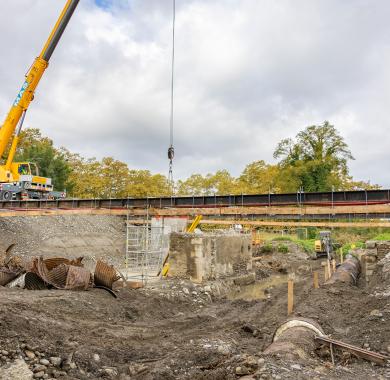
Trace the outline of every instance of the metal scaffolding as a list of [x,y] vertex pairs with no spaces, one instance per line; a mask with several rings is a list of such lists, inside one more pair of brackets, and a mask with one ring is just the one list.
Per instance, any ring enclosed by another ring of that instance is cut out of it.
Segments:
[[161,269],[163,260],[168,250],[167,239],[164,238],[164,227],[153,227],[149,225],[137,226],[127,223],[126,257],[125,258],[127,279],[134,279],[139,280],[146,284],[151,277],[156,277]]

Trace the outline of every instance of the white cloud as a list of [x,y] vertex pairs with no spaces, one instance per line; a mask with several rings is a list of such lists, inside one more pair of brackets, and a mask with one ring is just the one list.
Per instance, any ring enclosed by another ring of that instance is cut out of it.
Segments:
[[[386,131],[390,121],[387,109],[390,101],[389,46],[388,2],[320,0],[279,1],[263,0],[177,0],[177,31],[175,91],[175,178],[182,177],[194,172],[211,172],[224,167],[237,175],[247,163],[260,158],[271,162],[273,149],[281,138],[294,135],[305,126],[329,120],[342,132],[356,159],[351,165],[352,175],[390,187],[390,175],[386,169],[389,145]],[[30,109],[25,125],[40,128],[58,144],[87,156],[112,156],[128,162],[130,166],[165,173],[168,165],[166,154],[169,136],[169,103],[171,24],[170,1],[138,0],[114,2],[114,8],[104,9],[97,7],[92,0],[82,0],[54,55]],[[23,80],[24,73],[41,48],[63,5],[63,1],[37,0],[2,0],[0,7],[0,47],[4,58],[0,62],[0,115],[5,115]]]

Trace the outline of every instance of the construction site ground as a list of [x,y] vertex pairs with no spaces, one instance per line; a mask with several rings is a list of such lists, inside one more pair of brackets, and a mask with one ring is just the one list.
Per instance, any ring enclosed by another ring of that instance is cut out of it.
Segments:
[[16,365],[27,365],[37,378],[86,379],[104,378],[121,379],[250,379],[353,379],[390,378],[390,368],[379,366],[336,350],[334,367],[327,350],[320,349],[304,359],[265,356],[261,353],[271,342],[274,331],[287,317],[287,277],[295,276],[295,299],[294,316],[307,317],[316,320],[327,334],[339,340],[386,354],[390,348],[390,282],[378,269],[377,280],[368,286],[362,278],[356,286],[341,284],[312,289],[312,270],[321,269],[320,261],[308,260],[306,254],[290,244],[289,253],[260,254],[255,262],[257,283],[244,286],[228,285],[223,280],[197,285],[185,280],[172,279],[162,280],[142,289],[118,288],[116,299],[104,290],[96,289],[80,292],[57,290],[32,291],[21,289],[0,288],[0,379],[6,379]]

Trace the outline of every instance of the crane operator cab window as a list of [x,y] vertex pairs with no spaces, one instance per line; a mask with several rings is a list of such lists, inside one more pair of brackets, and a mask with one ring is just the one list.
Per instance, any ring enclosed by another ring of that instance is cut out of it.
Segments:
[[30,175],[30,169],[28,164],[20,164],[18,168],[18,173],[21,175]]
[[23,163],[18,165],[18,171],[19,175],[26,175],[39,176],[39,173],[37,165],[34,163]]

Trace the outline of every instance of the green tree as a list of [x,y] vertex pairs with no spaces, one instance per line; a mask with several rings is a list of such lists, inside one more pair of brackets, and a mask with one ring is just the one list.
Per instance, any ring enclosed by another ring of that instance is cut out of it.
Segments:
[[158,174],[153,174],[148,170],[130,170],[129,173],[127,187],[127,196],[132,197],[151,197],[170,196],[171,192],[169,183],[168,179],[164,175]]
[[270,192],[279,192],[280,189],[278,181],[279,167],[275,165],[266,164],[263,160],[259,160],[247,165],[243,171],[238,179],[238,187],[241,192],[247,194],[261,194]]
[[287,178],[291,179],[295,178],[295,181],[290,182],[286,187],[290,187],[294,182],[303,187],[305,191],[328,191],[333,188],[338,189],[342,186],[342,179],[348,175],[348,168],[347,164],[348,160],[354,159],[345,141],[333,125],[326,121],[321,125],[313,125],[298,133],[295,140],[289,139],[282,140],[278,145],[274,153],[274,157],[280,159],[279,164],[281,171],[279,179]]
[[188,195],[186,196],[195,195],[193,196],[200,195],[209,195],[213,194],[213,190],[209,188],[209,183],[208,179],[200,174],[193,174],[185,180],[179,180],[177,184],[177,193],[180,195]]
[[66,189],[71,191],[71,184],[67,181],[71,172],[71,168],[68,163],[63,150],[57,149],[53,146],[53,141],[47,137],[43,137],[39,129],[33,128],[35,129],[26,129],[21,133],[19,143],[15,157],[15,161],[27,161],[37,163],[41,176],[52,178],[52,181],[54,188],[60,191]]

